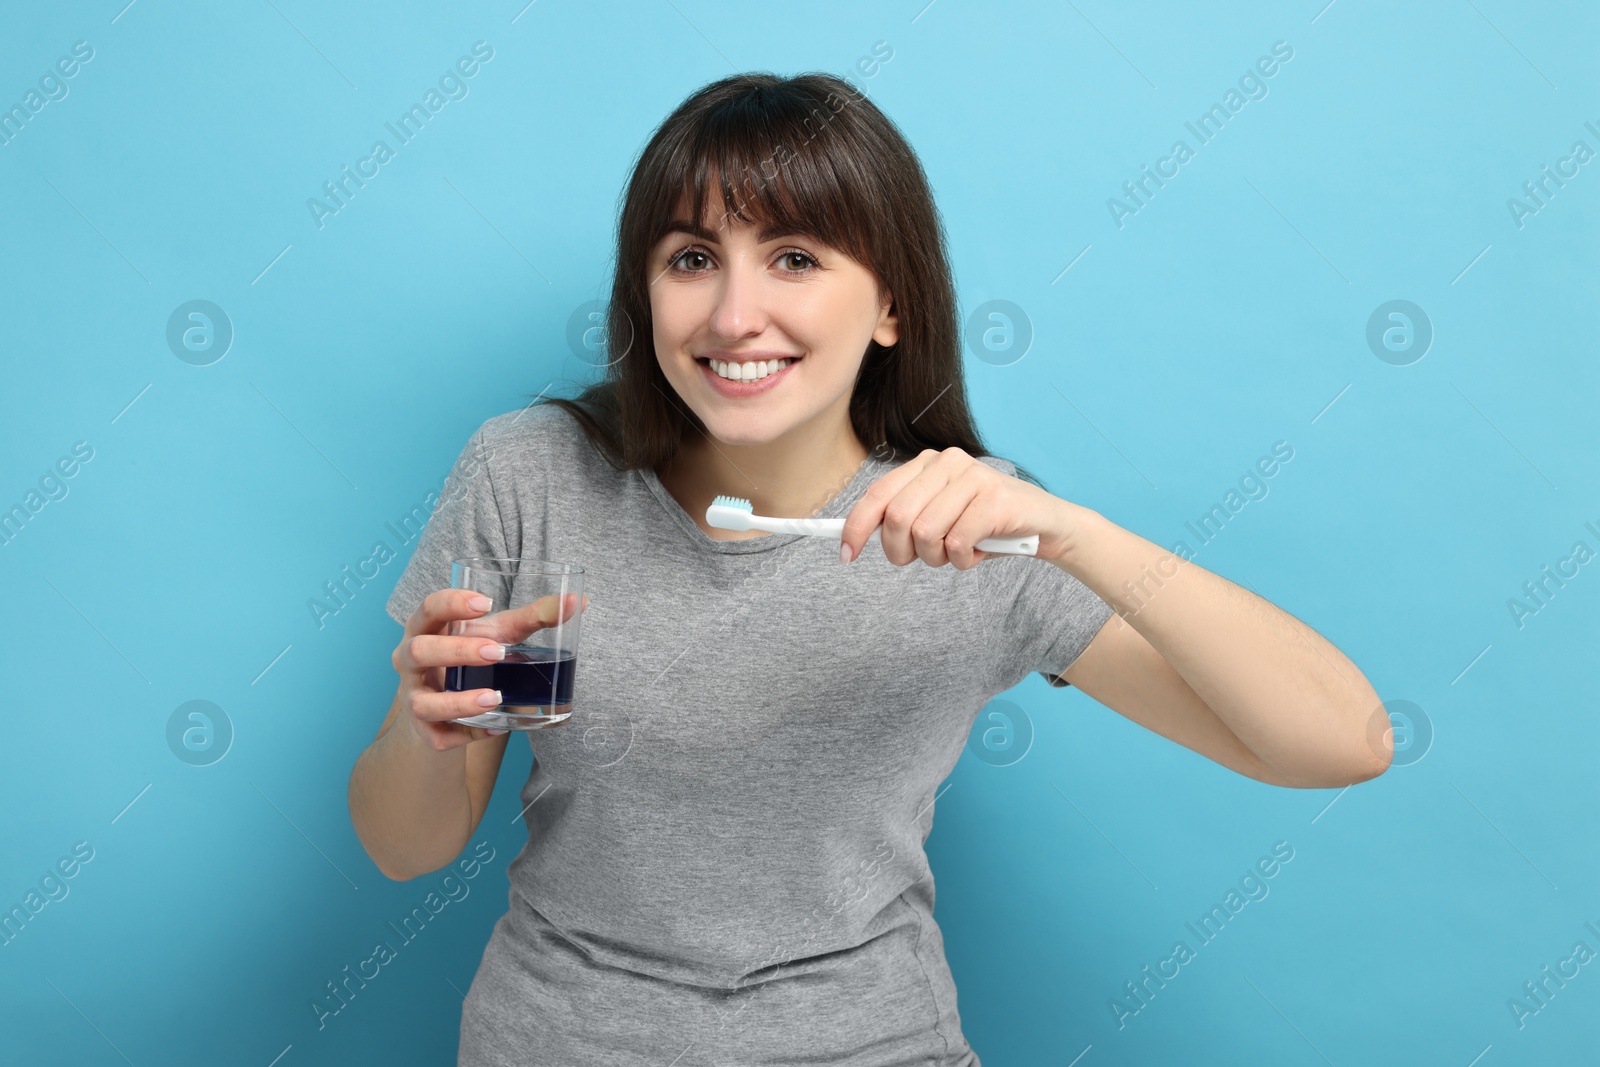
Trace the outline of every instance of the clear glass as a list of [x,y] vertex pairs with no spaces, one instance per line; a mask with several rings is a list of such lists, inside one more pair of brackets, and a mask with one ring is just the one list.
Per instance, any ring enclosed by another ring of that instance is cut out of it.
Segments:
[[451,621],[451,635],[482,636],[505,644],[506,657],[491,665],[446,667],[445,691],[455,692],[484,688],[500,689],[503,703],[491,710],[451,721],[467,725],[512,730],[531,730],[561,725],[570,718],[584,602],[582,566],[524,558],[472,558],[452,560],[452,587],[472,590],[490,598],[492,606],[486,614],[476,619]]

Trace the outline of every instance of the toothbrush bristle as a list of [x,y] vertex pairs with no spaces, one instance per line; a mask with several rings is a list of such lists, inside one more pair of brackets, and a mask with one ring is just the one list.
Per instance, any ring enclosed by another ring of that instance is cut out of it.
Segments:
[[713,506],[723,506],[753,513],[753,506],[751,501],[742,498],[718,495],[714,498]]

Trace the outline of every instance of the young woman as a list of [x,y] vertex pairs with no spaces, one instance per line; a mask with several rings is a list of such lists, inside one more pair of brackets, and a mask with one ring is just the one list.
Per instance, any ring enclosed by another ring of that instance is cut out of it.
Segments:
[[[508,738],[451,722],[497,702],[492,691],[441,692],[444,666],[493,662],[501,645],[447,634],[450,621],[484,616],[467,591],[449,589],[452,557],[524,555],[585,566],[584,642],[570,722],[527,734],[537,759],[521,794],[530,837],[508,869],[511,891],[462,1010],[460,1064],[979,1064],[962,1033],[924,849],[935,799],[985,701],[1037,671],[1242,774],[1284,786],[1331,787],[1368,779],[1387,767],[1390,748],[1380,701],[1357,668],[1321,636],[1269,603],[1064,499],[983,448],[964,399],[955,295],[938,215],[920,164],[891,121],[839,78],[748,74],[704,86],[663,122],[638,159],[622,204],[605,377],[574,400],[550,399],[486,420],[467,443],[388,606],[406,630],[392,658],[401,680],[387,719],[351,774],[350,811],[363,844],[386,875],[405,880],[449,864],[477,833]],[[747,497],[760,515],[847,517],[842,541],[709,528],[704,511],[716,494]],[[1039,534],[1038,557],[994,556],[973,548],[983,537]]]

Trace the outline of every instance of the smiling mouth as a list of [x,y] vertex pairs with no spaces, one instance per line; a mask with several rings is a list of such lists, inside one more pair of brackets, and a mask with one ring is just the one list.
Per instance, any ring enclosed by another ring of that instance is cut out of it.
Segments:
[[786,357],[778,359],[747,361],[727,361],[696,357],[696,362],[710,367],[713,373],[727,381],[736,382],[751,382],[760,381],[777,373],[798,361],[800,357]]

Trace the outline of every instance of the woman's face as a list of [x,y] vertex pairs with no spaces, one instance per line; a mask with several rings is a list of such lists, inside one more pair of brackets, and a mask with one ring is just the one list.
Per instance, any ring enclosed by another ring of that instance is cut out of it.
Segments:
[[[758,232],[757,227],[722,214],[713,195],[708,219],[698,227],[687,220],[687,199],[683,200],[673,228],[652,251],[648,266],[654,349],[666,378],[717,441],[738,445],[764,444],[806,425],[849,427],[848,405],[869,339],[887,347],[898,341],[897,316],[889,314],[889,294],[880,301],[876,277],[868,268],[839,251],[810,238]],[[742,379],[766,369],[767,380],[723,381],[711,361],[731,363]],[[772,375],[770,361],[786,359],[790,364]]]

